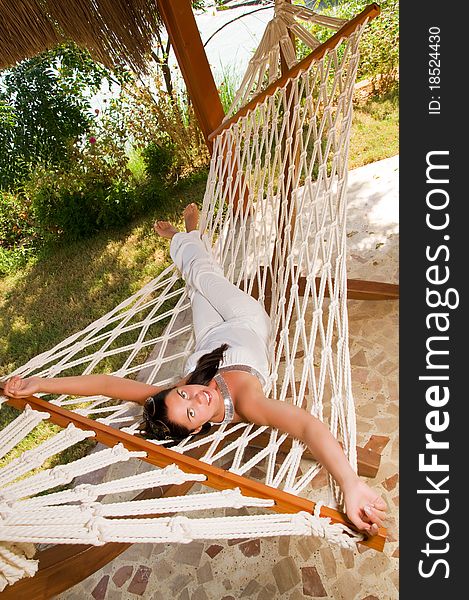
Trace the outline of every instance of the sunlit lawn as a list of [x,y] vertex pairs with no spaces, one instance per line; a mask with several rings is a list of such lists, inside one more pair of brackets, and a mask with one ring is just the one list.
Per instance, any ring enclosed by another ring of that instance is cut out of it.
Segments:
[[370,163],[397,155],[399,151],[399,137],[398,133],[399,119],[398,105],[399,101],[397,89],[380,98],[371,98],[365,105],[356,107],[354,111],[349,156],[349,168],[353,169]]

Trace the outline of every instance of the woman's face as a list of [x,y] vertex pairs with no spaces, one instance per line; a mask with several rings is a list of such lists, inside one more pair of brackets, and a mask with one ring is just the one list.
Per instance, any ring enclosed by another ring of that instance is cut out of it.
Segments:
[[[218,420],[214,417],[220,413],[220,400],[223,405],[215,382],[212,380],[208,386],[198,385],[186,385],[175,388],[168,393],[165,399],[168,419],[174,423],[181,425],[196,433],[207,421]],[[219,420],[223,420],[224,408],[221,417]]]

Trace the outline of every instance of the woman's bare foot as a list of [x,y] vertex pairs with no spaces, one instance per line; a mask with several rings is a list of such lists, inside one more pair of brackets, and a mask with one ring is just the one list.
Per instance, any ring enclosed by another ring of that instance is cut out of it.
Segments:
[[161,236],[165,238],[170,239],[174,236],[175,233],[178,233],[178,231],[170,222],[166,221],[156,221],[153,227],[156,233]]
[[186,230],[188,232],[195,231],[198,227],[199,214],[197,206],[195,203],[187,205],[183,212]]

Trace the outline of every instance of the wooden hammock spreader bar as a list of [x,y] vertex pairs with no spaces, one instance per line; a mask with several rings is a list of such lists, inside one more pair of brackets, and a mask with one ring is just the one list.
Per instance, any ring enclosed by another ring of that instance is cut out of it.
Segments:
[[[399,299],[399,285],[382,282],[351,279],[347,279],[347,299],[370,300],[395,300]],[[271,295],[269,291],[271,288],[271,274],[269,270],[266,277],[264,304],[266,311],[269,312],[271,303]],[[300,276],[298,279],[298,295],[303,296],[306,288],[306,277]],[[259,289],[257,277],[253,283],[251,294],[254,298],[259,299]],[[315,278],[316,291],[319,291],[321,283],[321,278]],[[291,287],[287,287],[286,292],[286,301],[288,302],[291,291]],[[329,290],[326,285],[325,292],[325,296],[329,298]],[[246,291],[243,281],[239,286]],[[332,277],[332,283],[334,286],[334,280]]]
[[265,98],[274,94],[276,90],[282,88],[288,80],[294,78],[302,71],[306,70],[311,64],[315,60],[321,59],[329,49],[333,48],[339,43],[341,39],[347,37],[352,34],[359,25],[378,16],[380,12],[380,8],[378,4],[374,3],[368,6],[360,13],[348,22],[324,43],[319,46],[277,80],[271,84],[262,92],[256,96],[235,114],[224,122],[207,137],[211,141],[223,131],[228,128],[257,107]]
[[[204,484],[217,490],[231,489],[239,487],[243,494],[254,497],[273,499],[275,503],[272,509],[280,513],[295,513],[301,511],[313,513],[315,508],[314,502],[235,474],[227,472],[222,469],[160,446],[138,437],[126,433],[67,410],[34,396],[18,399],[8,397],[8,403],[18,409],[23,410],[27,403],[35,410],[48,412],[50,416],[50,421],[62,427],[66,427],[71,423],[84,430],[94,430],[96,434],[95,440],[109,447],[113,447],[116,443],[122,443],[125,448],[131,451],[145,451],[148,455],[141,459],[160,468],[176,463],[184,472],[204,474],[207,478]],[[344,514],[328,507],[322,506],[320,516],[330,518],[332,523],[340,523],[346,525],[352,529],[356,529]],[[378,534],[359,543],[380,551],[384,548],[386,530],[381,528]]]

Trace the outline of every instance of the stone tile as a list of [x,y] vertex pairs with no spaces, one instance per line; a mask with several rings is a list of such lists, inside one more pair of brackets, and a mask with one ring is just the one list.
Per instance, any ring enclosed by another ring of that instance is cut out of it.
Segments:
[[192,580],[192,576],[187,574],[178,574],[168,583],[169,590],[175,595],[182,591]]
[[376,417],[374,421],[378,431],[385,432],[389,432],[394,430],[397,424],[395,416],[384,416],[382,417]]
[[240,596],[241,598],[243,597],[247,597],[251,596],[256,593],[262,588],[256,579],[252,579],[247,585],[242,592]]
[[300,575],[295,563],[291,557],[286,557],[274,565],[272,572],[276,582],[279,592],[282,594],[288,591],[300,582]]
[[178,563],[182,563],[196,567],[199,565],[202,553],[204,549],[204,544],[202,543],[193,541],[193,542],[186,544],[180,544],[177,549],[174,555],[174,561]]
[[158,581],[163,581],[167,579],[171,575],[174,570],[174,566],[173,566],[167,561],[162,559],[155,563],[154,568],[154,572],[156,577]]
[[280,536],[279,539],[278,548],[278,552],[280,556],[288,556],[289,554],[290,540],[291,540],[290,536]]
[[399,558],[399,548],[398,546],[394,552],[393,551],[392,557],[397,558]]
[[127,589],[128,592],[138,595],[143,595],[146,589],[150,577],[152,572],[152,569],[144,565],[140,565],[135,574]]
[[114,574],[112,578],[114,584],[118,587],[122,587],[123,584],[129,579],[132,574],[133,570],[133,566],[129,565],[124,565],[117,570]]
[[394,489],[397,484],[399,477],[397,473],[390,477],[389,477],[382,482],[383,487],[387,490],[390,491]]
[[358,568],[357,572],[361,577],[365,577],[369,575],[381,574],[386,572],[389,567],[390,559],[386,556],[381,553],[370,553],[367,557]]
[[315,536],[305,536],[298,539],[297,547],[304,561],[308,560],[312,553],[319,549],[322,544],[321,540]]
[[228,543],[228,546],[232,546],[246,541],[246,538],[232,538],[234,539],[229,539],[227,543]]
[[213,574],[210,563],[208,560],[207,562],[197,569],[197,580],[199,584],[203,584],[205,583],[213,580]]
[[[225,511],[225,516],[248,516],[249,512],[246,507],[242,507],[240,508],[226,508]],[[231,466],[231,462],[230,465],[228,466]]]
[[169,546],[169,544],[152,544],[151,547],[151,556],[153,557],[158,555],[166,551]]
[[142,544],[134,544],[120,555],[121,561],[125,564],[136,563],[140,563],[141,557]]
[[321,560],[323,564],[326,576],[331,579],[336,577],[336,560],[332,551],[329,546],[325,546],[320,549],[320,554]]
[[369,595],[365,597],[360,600],[380,600],[379,598],[373,595]]
[[[154,552],[154,546],[153,544],[149,544],[139,543],[140,544],[135,544],[137,552],[138,552],[139,560],[140,562],[142,558],[149,559],[153,554],[157,554],[159,553],[163,550],[160,550],[160,552]],[[161,548],[161,544],[157,545]]]
[[289,599],[287,600],[303,600],[305,596],[303,594],[298,588],[295,588],[289,597]]
[[231,590],[232,588],[232,587],[231,583],[229,579],[224,579],[222,583],[226,590]]
[[353,568],[354,566],[354,552],[351,550],[343,548],[341,548],[341,554],[345,565],[347,569]]
[[249,558],[254,556],[258,556],[260,553],[260,539],[254,539],[243,543],[238,546],[239,550],[241,551],[243,555]]
[[99,581],[92,591],[91,594],[95,600],[103,600],[105,599],[109,581],[109,575],[104,575]]
[[368,366],[368,362],[366,353],[362,350],[359,350],[358,352],[351,357],[351,361],[352,367],[366,367]]
[[203,586],[199,586],[191,596],[191,600],[209,600],[209,598]]
[[389,573],[389,577],[397,591],[399,590],[399,575],[397,571],[393,571]]
[[322,583],[320,576],[315,567],[302,567],[301,572],[303,588],[303,593],[305,596],[322,597],[327,597],[327,593]]
[[387,436],[372,435],[369,440],[365,446],[365,449],[371,448],[370,449],[381,454],[383,449],[385,448],[388,443],[390,438]]
[[310,488],[313,489],[319,489],[325,486],[327,486],[328,482],[328,477],[326,469],[322,468],[321,468],[317,475],[313,479],[310,484]]
[[276,597],[275,596],[276,592],[276,587],[271,584],[267,584],[264,588],[260,590],[259,594],[257,596],[256,600],[271,600]]
[[337,581],[337,587],[340,595],[337,597],[341,600],[355,600],[359,592],[362,587],[362,585],[356,575],[351,571],[346,571]]
[[185,588],[178,597],[178,600],[190,600],[190,596],[189,592],[187,588]]
[[373,418],[377,415],[378,409],[376,405],[374,404],[369,404],[359,408],[359,413],[361,417]]
[[108,588],[105,600],[123,600],[123,594],[125,593],[120,590],[110,589]]
[[212,559],[223,550],[223,546],[218,545],[214,544],[215,545],[212,545],[204,551],[212,558]]

